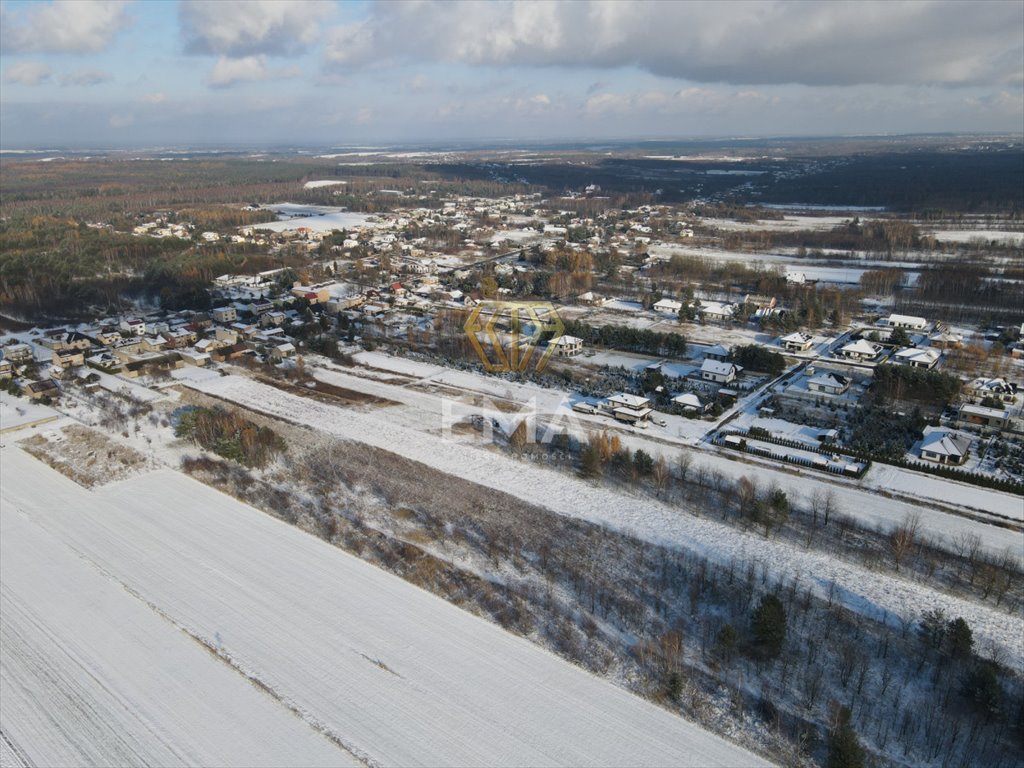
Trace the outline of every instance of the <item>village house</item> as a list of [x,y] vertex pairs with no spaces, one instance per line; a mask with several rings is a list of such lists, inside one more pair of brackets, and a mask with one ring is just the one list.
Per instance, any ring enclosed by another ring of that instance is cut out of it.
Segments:
[[122,340],[122,336],[120,332],[111,328],[102,328],[94,336],[96,342],[103,346],[113,346]]
[[927,329],[929,324],[925,318],[914,316],[909,316],[898,314],[891,314],[888,318],[884,319],[881,324],[891,328],[900,328],[907,330],[923,331]]
[[214,331],[214,338],[223,345],[229,346],[237,343],[239,336],[237,329],[231,328],[216,328]]
[[938,363],[941,357],[941,353],[937,350],[929,347],[923,348],[908,348],[899,349],[893,356],[894,361],[913,367],[931,369]]
[[722,361],[727,361],[731,353],[730,349],[722,345],[716,345],[708,348],[704,353],[704,359]]
[[702,318],[709,322],[724,322],[732,319],[735,313],[735,306],[730,304],[725,304],[718,302],[701,300],[699,311]]
[[214,308],[211,312],[211,316],[214,321],[218,323],[229,323],[234,322],[237,318],[237,311],[234,306],[229,305],[222,307]]
[[173,349],[178,349],[189,346],[195,343],[197,339],[196,332],[185,327],[179,327],[169,331],[165,336],[168,348]]
[[167,340],[161,335],[154,336],[146,336],[142,338],[142,351],[152,353],[161,352],[167,349],[168,345]]
[[268,355],[269,360],[273,362],[278,362],[295,357],[296,353],[296,348],[290,341],[277,345],[270,348]]
[[681,302],[670,299],[664,298],[654,303],[653,307],[654,311],[673,315],[677,315],[683,306]]
[[59,396],[60,390],[56,382],[52,379],[44,379],[46,380],[29,382],[26,388],[26,391],[30,399],[37,400],[47,397],[53,398]]
[[720,384],[727,384],[735,381],[742,368],[733,363],[716,360],[705,359],[702,363],[699,374],[702,380]]
[[588,291],[578,296],[577,301],[581,304],[588,306],[602,306],[613,299]]
[[551,339],[548,344],[555,356],[567,357],[576,355],[583,351],[583,339],[576,337],[567,335],[563,335]]
[[146,324],[141,318],[125,318],[120,321],[119,328],[123,335],[132,336],[143,336],[146,332]]
[[339,287],[337,283],[333,281],[327,281],[309,285],[305,285],[296,280],[291,290],[291,294],[297,298],[303,298],[307,300],[312,304],[323,303],[327,302],[335,289]]
[[649,398],[623,393],[607,397],[607,402],[615,419],[621,421],[632,424],[640,424],[645,425],[652,411]]
[[286,321],[287,317],[285,313],[279,310],[273,310],[261,316],[259,323],[261,327],[274,327],[283,325]]
[[200,351],[196,349],[183,349],[178,351],[180,359],[186,364],[198,367],[203,366],[210,362],[211,358],[209,353]]
[[0,359],[0,379],[7,379],[13,377],[14,369],[13,365],[8,359]]
[[1005,409],[987,407],[968,403],[961,405],[956,424],[963,427],[976,427],[986,430],[1002,430],[1006,428],[1009,422],[1009,412]]
[[968,400],[975,403],[988,399],[1007,404],[1013,404],[1016,400],[1016,387],[1002,378],[992,378],[980,377],[965,385],[963,393]]
[[700,398],[694,393],[683,393],[672,398],[672,403],[679,407],[684,411],[691,412],[706,413],[711,404],[702,402]]
[[840,349],[838,354],[849,359],[864,361],[874,360],[882,351],[881,345],[869,341],[865,339],[860,339],[856,341],[846,344]]
[[68,368],[81,366],[85,364],[84,352],[79,349],[64,349],[53,354],[53,362],[66,369]]
[[934,348],[939,349],[954,349],[963,346],[963,337],[961,334],[947,330],[943,330],[934,334],[929,337],[929,345]]
[[15,364],[23,363],[31,361],[34,357],[32,347],[24,342],[3,347],[4,358]]
[[925,435],[920,448],[920,459],[946,465],[961,465],[968,459],[971,440],[969,436],[950,431],[939,430]]
[[807,389],[811,392],[832,395],[837,395],[845,393],[850,387],[851,382],[848,377],[829,371],[823,371],[811,377],[807,381]]
[[794,352],[803,352],[809,350],[813,343],[812,337],[808,334],[801,332],[794,332],[780,339],[781,347],[787,351]]

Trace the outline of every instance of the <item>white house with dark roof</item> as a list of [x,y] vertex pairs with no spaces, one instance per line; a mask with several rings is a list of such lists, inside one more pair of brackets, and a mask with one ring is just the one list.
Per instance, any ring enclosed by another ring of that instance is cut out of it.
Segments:
[[961,465],[968,459],[971,442],[971,437],[953,431],[937,430],[925,435],[920,448],[920,456],[922,460],[948,465]]
[[720,384],[727,384],[735,381],[742,369],[741,367],[733,363],[722,361],[709,359],[705,359],[702,363],[700,370],[700,378],[705,381],[708,381]]

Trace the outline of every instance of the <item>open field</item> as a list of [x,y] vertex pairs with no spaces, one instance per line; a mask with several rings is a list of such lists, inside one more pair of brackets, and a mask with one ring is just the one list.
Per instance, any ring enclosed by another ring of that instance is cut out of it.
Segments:
[[[760,759],[386,573],[174,471],[160,469],[90,493],[13,447],[0,450],[3,471],[4,631],[13,634],[3,656],[4,690],[18,690],[17,705],[3,707],[2,731],[35,763],[126,762],[229,764],[229,750],[239,763],[406,765],[473,764],[510,765],[759,765]],[[71,653],[44,652],[94,699],[48,700],[62,689],[40,684],[51,667],[27,656],[45,637]],[[100,619],[76,638],[68,637],[76,623],[68,605],[99,612]],[[244,689],[241,706],[225,704],[210,687],[216,684]],[[116,723],[121,739],[95,739],[96,724]],[[59,703],[65,708],[56,722],[43,715]],[[273,749],[283,741],[290,749],[286,757]],[[66,620],[62,636],[50,627]],[[137,721],[160,723],[148,730]]]
[[[740,532],[714,521],[690,516],[661,503],[618,492],[614,492],[542,467],[444,439],[441,434],[429,434],[399,424],[378,414],[338,409],[294,396],[236,375],[189,384],[198,390],[263,413],[316,428],[334,436],[395,451],[444,472],[503,491],[563,515],[583,518],[658,543],[696,551],[716,561],[764,562],[773,573],[805,573],[819,592],[826,593],[832,581],[845,586],[843,600],[850,608],[878,618],[912,618],[925,606],[936,606],[968,620],[977,638],[992,642],[1003,649],[1014,666],[1024,666],[1024,645],[1020,644],[1023,626],[1019,617],[944,594],[925,585],[867,569],[749,532]],[[1019,540],[1019,534],[1010,534],[1006,541]]]

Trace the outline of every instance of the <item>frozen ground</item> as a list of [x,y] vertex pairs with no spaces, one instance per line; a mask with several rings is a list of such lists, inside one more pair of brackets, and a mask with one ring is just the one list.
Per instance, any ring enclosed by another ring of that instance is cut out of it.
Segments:
[[[51,534],[33,510],[9,498],[7,490],[21,479],[37,489],[70,482],[12,447],[3,449],[4,478],[0,534],[0,681],[3,689],[0,726],[12,755],[22,755],[10,764],[51,765],[360,765],[357,761],[273,699],[264,694],[117,581],[105,575],[103,567],[78,554],[75,543]],[[87,509],[90,493],[71,484],[66,500],[77,497],[67,511]],[[57,500],[37,492],[31,494],[35,505],[46,505]]]
[[[981,642],[990,641],[1003,648],[1014,665],[1024,665],[1024,623],[1017,616],[943,594],[927,586],[844,562],[822,553],[802,549],[749,532],[743,532],[711,520],[694,517],[649,499],[595,486],[561,472],[468,445],[397,423],[394,409],[357,410],[341,409],[292,395],[237,375],[191,384],[194,388],[270,415],[305,424],[337,437],[394,451],[446,473],[502,491],[569,517],[579,517],[653,541],[701,552],[718,561],[761,561],[776,575],[803,574],[823,594],[833,580],[844,589],[844,602],[855,610],[888,620],[916,618],[927,607],[939,607],[952,616],[964,616]],[[719,460],[723,469],[732,464],[732,471],[758,476],[758,468]],[[891,514],[892,507],[917,508],[884,498],[882,508],[894,523],[901,519]],[[1019,546],[1021,536],[1002,531],[1004,541]],[[846,496],[840,496],[844,510],[857,514],[860,508],[848,505]],[[401,389],[373,381],[373,388]],[[791,476],[782,475],[784,488],[791,484]],[[990,528],[976,523],[970,530]],[[936,525],[934,516],[924,522]],[[944,516],[954,523],[959,518]]]
[[[1017,557],[1024,557],[1024,537],[1018,532],[983,524],[930,506],[907,503],[888,494],[902,494],[1003,518],[1020,518],[1022,504],[1019,497],[877,464],[859,481],[832,481],[810,469],[797,478],[790,472],[747,456],[744,463],[707,456],[721,472],[733,480],[744,475],[787,488],[793,498],[809,497],[814,491],[834,492],[844,512],[869,525],[890,528],[909,514],[919,514],[927,534],[948,542],[961,533],[977,533],[988,551],[1000,553],[1008,549]],[[357,362],[417,379],[402,386],[363,379],[358,368],[314,372],[317,377],[334,384],[404,403],[407,408],[389,410],[389,418],[428,433],[439,433],[442,422],[444,404],[452,393],[433,391],[432,386],[442,381],[465,392],[505,398],[521,403],[535,401],[538,413],[554,413],[574,400],[566,392],[531,385],[513,384],[496,378],[372,352],[360,352],[355,355]],[[559,416],[564,426],[577,430],[609,429],[618,433],[624,444],[633,449],[642,448],[654,456],[662,455],[673,463],[681,447],[697,445],[716,423],[663,414],[667,427],[652,426],[644,432],[618,425],[605,417],[576,414]],[[742,413],[731,425],[743,428],[756,424],[794,439],[810,439],[810,434],[801,433],[801,426],[780,420],[763,421],[751,411]]]
[[284,219],[279,221],[252,225],[252,229],[263,229],[277,232],[288,231],[304,228],[317,232],[349,229],[368,226],[372,226],[369,215],[326,206],[313,206],[285,203],[264,207],[279,214]]
[[160,470],[88,492],[11,445],[0,451],[3,538],[3,666],[5,698],[0,728],[25,755],[38,764],[168,764],[561,765],[650,765],[733,766],[765,764],[753,755],[369,564],[172,470]]

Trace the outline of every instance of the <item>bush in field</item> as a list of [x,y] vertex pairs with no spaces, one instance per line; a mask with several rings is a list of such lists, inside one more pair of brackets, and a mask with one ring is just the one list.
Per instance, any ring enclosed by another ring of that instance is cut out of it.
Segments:
[[263,467],[278,453],[284,450],[285,442],[277,433],[266,427],[261,427],[235,413],[231,413],[222,408],[209,408],[201,407],[188,410],[181,414],[175,429],[176,436],[188,439],[206,449],[214,452],[223,457],[251,467]]

